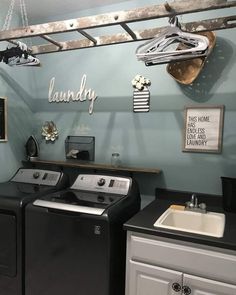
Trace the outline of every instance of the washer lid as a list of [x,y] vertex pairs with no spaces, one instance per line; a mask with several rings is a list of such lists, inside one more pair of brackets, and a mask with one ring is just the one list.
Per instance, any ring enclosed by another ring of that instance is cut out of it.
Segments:
[[121,195],[102,193],[101,192],[97,193],[70,189],[69,190],[65,190],[61,192],[58,192],[44,196],[40,199],[36,200],[33,204],[37,206],[56,209],[60,210],[76,212],[87,213],[91,214],[100,215],[109,207],[113,205],[126,196],[121,196]]
[[41,207],[55,209],[59,210],[66,211],[74,212],[91,214],[96,215],[102,215],[105,210],[105,209],[98,208],[94,208],[82,206],[67,204],[59,203],[48,201],[38,199],[34,201],[33,205]]

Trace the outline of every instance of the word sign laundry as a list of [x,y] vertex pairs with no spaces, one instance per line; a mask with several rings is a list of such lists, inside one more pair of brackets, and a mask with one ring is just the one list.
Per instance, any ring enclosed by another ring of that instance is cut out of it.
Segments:
[[82,77],[79,90],[77,91],[68,90],[66,91],[55,91],[55,77],[53,77],[50,81],[49,85],[48,100],[50,103],[55,102],[57,103],[62,102],[69,103],[70,101],[75,102],[83,102],[87,100],[90,102],[89,107],[89,114],[93,114],[94,102],[97,97],[95,91],[90,88],[88,90],[86,87],[86,82],[87,78],[85,74]]

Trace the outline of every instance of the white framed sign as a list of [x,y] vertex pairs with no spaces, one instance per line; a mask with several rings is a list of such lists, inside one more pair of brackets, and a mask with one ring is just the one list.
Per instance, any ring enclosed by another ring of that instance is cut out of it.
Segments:
[[224,114],[224,108],[223,104],[218,106],[185,106],[185,115],[183,135],[183,152],[199,152],[220,153],[222,149],[223,120]]

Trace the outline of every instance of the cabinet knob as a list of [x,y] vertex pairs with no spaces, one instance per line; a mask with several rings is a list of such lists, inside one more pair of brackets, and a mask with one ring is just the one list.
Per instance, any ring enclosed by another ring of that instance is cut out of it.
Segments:
[[188,295],[191,294],[191,289],[187,286],[183,286],[182,289],[182,291],[184,295]]
[[181,285],[178,283],[176,282],[172,284],[172,289],[176,292],[180,292],[181,290]]

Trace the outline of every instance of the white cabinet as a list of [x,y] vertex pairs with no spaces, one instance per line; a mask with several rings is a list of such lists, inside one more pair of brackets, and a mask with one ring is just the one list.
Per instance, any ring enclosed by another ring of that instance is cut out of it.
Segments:
[[207,279],[194,276],[185,274],[183,276],[183,286],[187,286],[190,288],[191,292],[192,295],[235,295],[236,293],[236,285],[229,284],[217,281]]
[[137,295],[172,295],[176,294],[172,287],[174,283],[177,289],[178,286],[180,291],[182,283],[182,273],[180,272],[158,267],[133,261],[130,261],[130,273],[128,285],[129,290],[127,290],[128,294]]
[[231,253],[223,253],[212,247],[205,247],[195,246],[191,243],[182,243],[174,242],[169,239],[163,239],[143,234],[127,232],[127,251],[126,274],[126,295],[176,295],[180,294],[193,295],[236,295],[236,253],[233,251],[227,251]]

